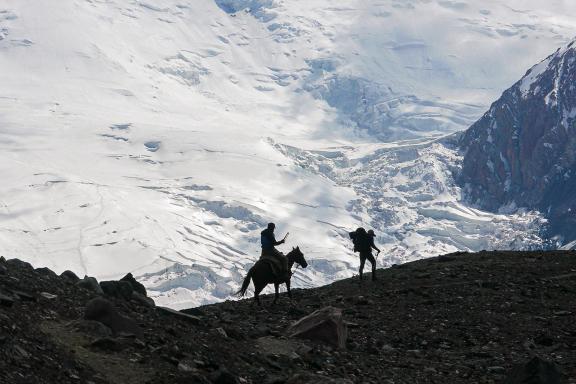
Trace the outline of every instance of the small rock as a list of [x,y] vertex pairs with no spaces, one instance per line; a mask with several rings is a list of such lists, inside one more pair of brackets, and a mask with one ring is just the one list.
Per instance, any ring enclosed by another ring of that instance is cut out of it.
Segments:
[[573,313],[572,312],[564,310],[560,311],[556,311],[552,313],[556,316],[564,317],[562,316],[569,316]]
[[223,336],[223,337],[228,338],[228,336],[226,332],[223,328],[219,327],[220,328],[216,328],[216,332]]
[[370,304],[370,302],[366,297],[362,296],[358,296],[355,301],[355,304],[358,305],[366,305]]
[[59,296],[45,292],[41,292],[40,295],[42,297],[49,300],[53,300],[57,298]]
[[6,295],[0,294],[0,305],[6,307],[12,307],[14,303],[14,298],[11,297]]
[[396,349],[392,346],[388,344],[385,345],[381,347],[381,351],[384,353],[390,353],[396,351]]
[[23,301],[33,302],[37,301],[37,298],[34,296],[28,293],[21,291],[14,291],[16,290],[12,291],[18,298],[19,299]]
[[30,355],[25,349],[18,345],[14,345],[13,348],[14,352],[16,356],[22,358],[27,359],[31,356]]

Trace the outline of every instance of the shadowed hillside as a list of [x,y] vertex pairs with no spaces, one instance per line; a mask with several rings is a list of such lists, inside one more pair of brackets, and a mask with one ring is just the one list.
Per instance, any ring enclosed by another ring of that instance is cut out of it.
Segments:
[[[573,325],[576,305],[576,254],[572,252],[482,252],[475,254],[452,254],[393,267],[379,272],[379,281],[360,284],[357,279],[344,280],[316,289],[294,291],[293,303],[283,294],[279,305],[270,307],[271,297],[265,295],[263,308],[253,307],[251,299],[218,304],[177,312],[153,306],[133,279],[91,286],[87,279],[80,282],[70,273],[60,277],[46,269],[34,269],[28,264],[16,260],[0,261],[0,383],[367,383],[501,383],[515,364],[523,363],[535,355],[552,362],[569,377],[576,377],[576,332]],[[286,329],[296,320],[326,306],[340,307],[349,330],[345,348],[340,350],[323,343],[286,337]],[[97,293],[103,287],[106,301]],[[111,303],[115,309],[102,310]]]

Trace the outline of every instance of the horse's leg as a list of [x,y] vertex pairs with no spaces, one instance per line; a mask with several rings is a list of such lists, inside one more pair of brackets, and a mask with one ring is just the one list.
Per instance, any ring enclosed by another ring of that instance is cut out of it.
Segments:
[[287,279],[286,282],[287,292],[290,299],[292,299],[291,288],[291,283],[290,279]]
[[258,306],[261,306],[261,303],[259,297],[260,292],[263,290],[264,286],[260,285],[257,286],[255,285],[254,297],[256,302]]
[[275,297],[273,303],[273,305],[274,303],[275,305],[278,300],[279,296],[279,283],[274,283],[275,293]]

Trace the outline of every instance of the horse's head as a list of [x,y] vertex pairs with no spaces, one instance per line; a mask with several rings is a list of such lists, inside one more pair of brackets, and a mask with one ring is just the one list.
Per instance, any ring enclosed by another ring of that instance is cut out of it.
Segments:
[[307,261],[305,260],[304,255],[299,248],[300,247],[297,247],[292,249],[292,250],[288,255],[292,260],[303,268],[306,268],[308,265]]

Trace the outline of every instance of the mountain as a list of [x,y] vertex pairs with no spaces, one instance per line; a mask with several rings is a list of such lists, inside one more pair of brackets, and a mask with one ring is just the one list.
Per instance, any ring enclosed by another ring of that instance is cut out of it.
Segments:
[[502,210],[518,207],[526,207],[543,212],[549,220],[548,236],[560,236],[559,241],[568,242],[576,239],[576,219],[573,214],[576,209],[576,177],[574,173],[576,165],[576,90],[574,86],[576,79],[576,42],[572,42],[529,70],[523,78],[503,93],[502,97],[491,106],[490,110],[463,135],[460,143],[465,151],[460,181],[465,184],[465,191],[475,204],[489,210]]
[[[573,327],[576,281],[572,272],[576,267],[574,252],[549,252],[490,252],[445,255],[378,271],[380,280],[359,284],[357,279],[347,279],[319,288],[293,290],[294,302],[283,293],[277,305],[271,306],[272,296],[263,297],[263,308],[253,305],[252,299],[225,302],[177,312],[152,306],[133,292],[129,282],[101,282],[101,287],[126,287],[103,295],[77,285],[69,272],[60,277],[45,267],[36,269],[18,260],[0,260],[0,382],[37,384],[92,382],[102,384],[221,383],[336,384],[365,383],[464,383],[497,382],[508,383],[541,382],[543,377],[551,378],[549,382],[563,383],[560,372],[572,379],[576,374],[576,335]],[[295,322],[328,306],[332,307],[333,320],[301,337],[291,337],[290,327]],[[518,372],[512,368],[532,360],[535,355],[542,359],[536,367]],[[333,345],[341,339],[341,350]]]
[[353,275],[359,266],[347,233],[359,226],[375,227],[383,253],[377,262],[383,266],[460,250],[538,247],[540,243],[541,214],[529,210],[500,215],[469,207],[453,177],[463,161],[453,140],[441,138],[471,125],[500,93],[552,47],[564,44],[576,31],[565,1],[513,0],[478,1],[352,0],[275,1],[269,0],[77,0],[48,1],[3,0],[0,9],[0,254],[47,266],[59,272],[67,269],[109,280],[131,272],[146,285],[156,302],[178,308],[226,300],[236,290],[243,276],[259,255],[259,231],[270,221],[275,222],[280,236],[289,231],[289,246],[300,245],[311,265],[296,275],[295,286],[313,287]]

